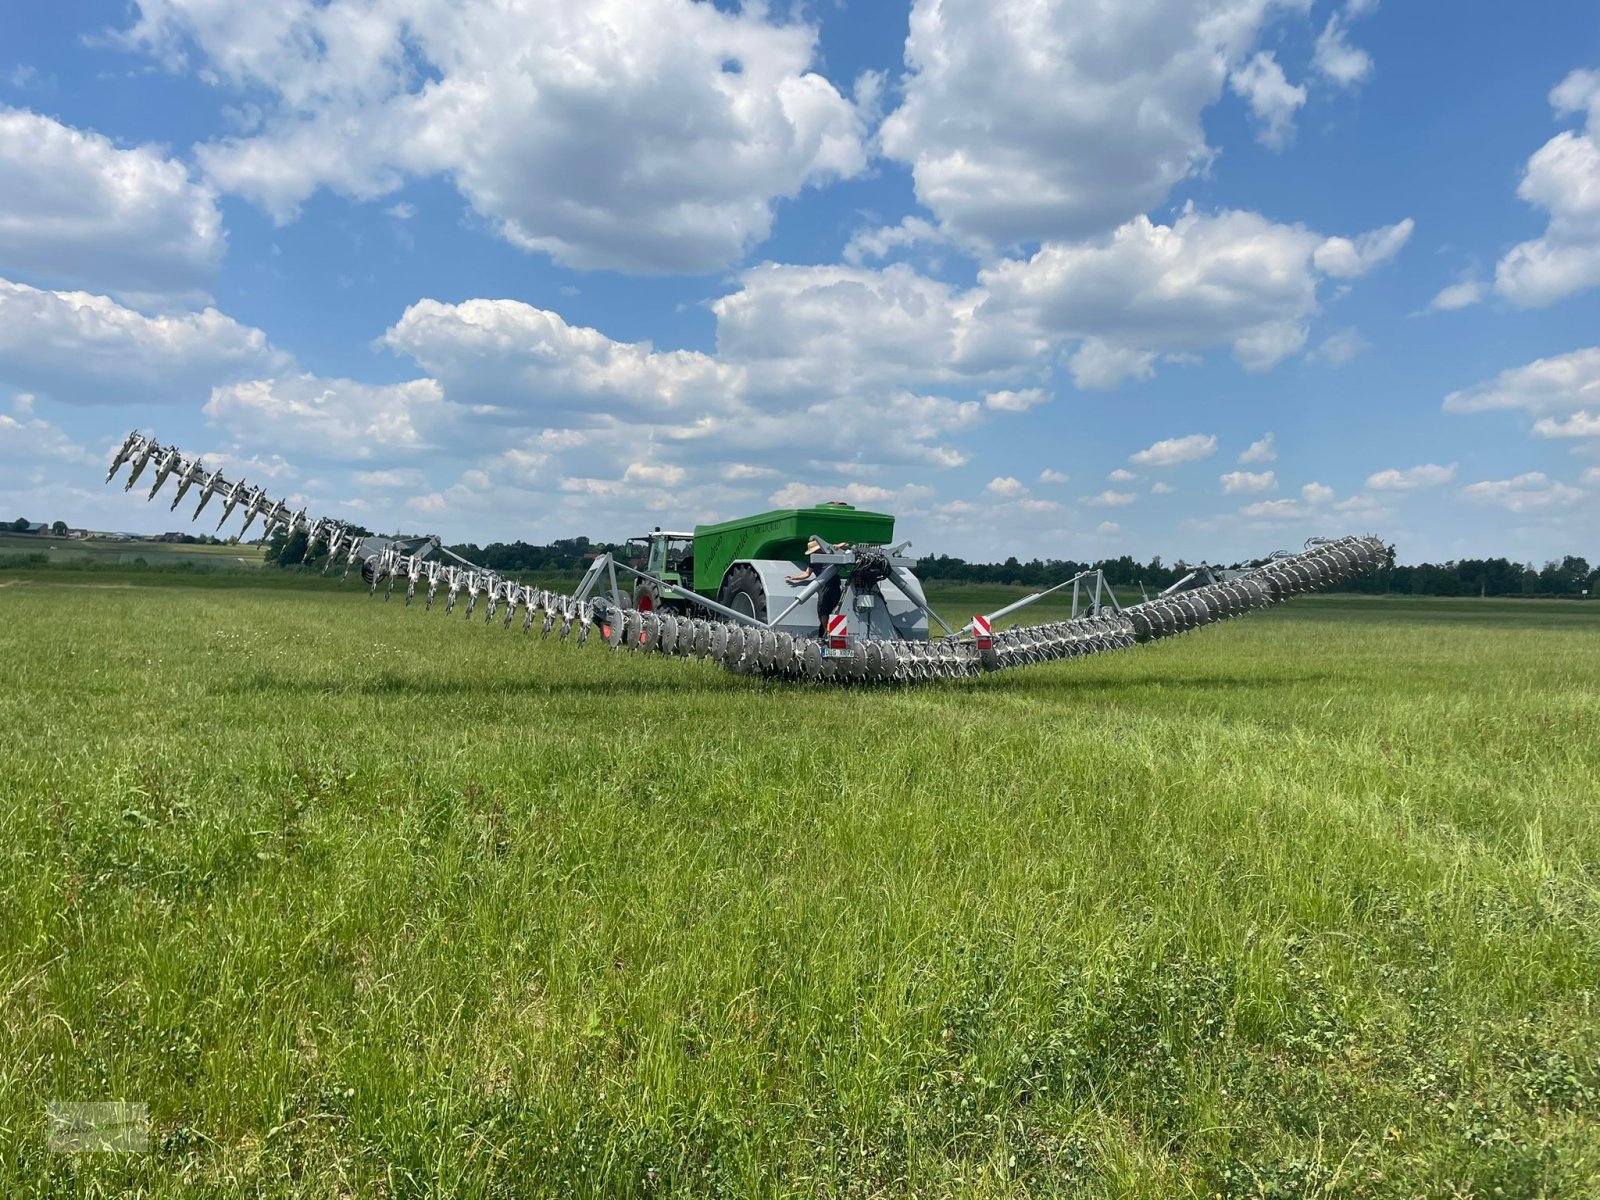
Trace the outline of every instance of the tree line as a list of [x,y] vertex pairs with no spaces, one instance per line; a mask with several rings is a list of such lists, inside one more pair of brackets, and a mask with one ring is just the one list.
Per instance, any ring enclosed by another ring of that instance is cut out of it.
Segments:
[[[1361,593],[1452,597],[1475,596],[1600,595],[1600,568],[1592,567],[1584,557],[1569,555],[1537,566],[1505,558],[1463,559],[1437,563],[1398,564],[1391,546],[1387,565],[1342,585],[1342,590]],[[1014,556],[998,563],[977,563],[944,554],[918,558],[915,569],[921,580],[1046,587],[1085,571],[1099,568],[1110,584],[1158,591],[1181,579],[1194,565],[1180,560],[1168,565],[1159,556],[1143,563],[1127,555],[1092,561],[1034,558],[1024,562]],[[583,571],[594,557],[609,550],[626,561],[637,555],[638,548],[578,536],[543,545],[524,542],[464,543],[448,548],[470,561],[503,573],[574,573]],[[266,560],[284,566],[323,565],[322,553],[308,558],[304,532],[285,537],[281,530],[269,540]],[[1225,564],[1233,570],[1255,566],[1267,560],[1259,559]],[[371,531],[357,528],[358,533],[371,537]]]

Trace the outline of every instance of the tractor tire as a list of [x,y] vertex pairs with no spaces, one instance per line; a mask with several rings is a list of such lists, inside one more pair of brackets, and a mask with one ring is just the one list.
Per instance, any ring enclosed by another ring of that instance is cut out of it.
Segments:
[[748,565],[737,564],[730,568],[719,591],[718,603],[750,616],[764,623],[768,620],[766,593],[758,573]]

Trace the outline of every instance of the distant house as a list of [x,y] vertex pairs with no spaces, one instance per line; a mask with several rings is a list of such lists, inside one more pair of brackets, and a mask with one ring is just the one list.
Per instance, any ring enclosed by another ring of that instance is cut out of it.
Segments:
[[29,535],[40,536],[48,535],[50,531],[49,527],[46,523],[40,522],[30,522],[25,529],[20,531]]

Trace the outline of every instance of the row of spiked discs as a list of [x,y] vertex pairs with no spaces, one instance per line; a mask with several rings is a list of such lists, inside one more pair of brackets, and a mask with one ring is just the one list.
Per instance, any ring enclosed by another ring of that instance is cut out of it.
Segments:
[[1127,611],[1137,641],[1144,642],[1187,632],[1200,626],[1264,608],[1302,594],[1357,576],[1384,563],[1387,551],[1382,542],[1374,538],[1350,537],[1317,545],[1304,552],[1271,561],[1242,578],[1214,583],[1142,604]]
[[148,470],[153,477],[147,498],[153,499],[169,479],[175,483],[173,509],[192,491],[197,500],[195,518],[214,498],[220,511],[219,528],[238,510],[246,532],[259,517],[264,532],[305,533],[308,557],[326,551],[328,571],[342,557],[345,577],[357,563],[371,595],[384,586],[387,601],[402,584],[407,605],[421,592],[429,609],[442,590],[447,613],[453,613],[463,595],[468,618],[484,603],[484,620],[510,628],[520,611],[522,630],[567,638],[575,628],[581,646],[597,626],[612,648],[712,661],[734,672],[839,684],[896,683],[971,676],[984,672],[1108,652],[1175,635],[1262,608],[1361,574],[1384,563],[1387,549],[1379,539],[1351,537],[1316,543],[1302,553],[1277,558],[1242,576],[1155,599],[1122,611],[997,630],[983,645],[954,637],[925,642],[849,638],[845,654],[826,650],[823,641],[760,627],[680,614],[622,609],[601,598],[581,598],[522,584],[461,560],[458,565],[378,541],[385,548],[369,554],[367,538],[342,521],[314,518],[242,480],[232,480],[172,447],[132,432],[112,460],[107,483],[126,465],[129,469],[125,490],[131,490]]
[[829,655],[821,640],[795,636],[787,632],[660,611],[650,612],[618,608],[601,599],[585,602],[589,615],[604,631],[607,642],[616,649],[712,661],[736,673],[835,683],[886,683],[972,676],[979,672],[978,657],[970,644],[951,641],[926,643],[851,639],[849,656]]

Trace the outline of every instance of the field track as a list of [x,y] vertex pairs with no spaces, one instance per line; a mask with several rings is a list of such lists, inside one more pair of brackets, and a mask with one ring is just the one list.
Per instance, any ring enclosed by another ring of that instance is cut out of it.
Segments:
[[[1572,1196],[1600,1191],[1600,604],[1312,598],[1154,646],[971,681],[857,692],[772,684],[697,664],[563,645],[342,590],[25,571],[0,590],[0,722],[0,1195],[197,1196]],[[45,1151],[47,1101],[138,1100],[153,1116],[147,1155],[67,1157]],[[992,608],[999,590],[929,590],[949,618]]]

